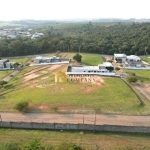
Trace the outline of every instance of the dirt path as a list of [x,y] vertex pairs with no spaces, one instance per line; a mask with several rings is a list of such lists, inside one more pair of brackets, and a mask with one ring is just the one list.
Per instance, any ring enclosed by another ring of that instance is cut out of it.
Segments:
[[17,70],[13,72],[1,80],[9,82],[13,77],[17,75],[20,71]]
[[[72,114],[58,114],[40,113],[8,113],[0,112],[0,113],[2,120],[2,121],[11,122],[34,122],[57,123],[80,123],[82,124],[84,119],[84,124],[94,124],[95,116],[94,114]],[[105,125],[103,124],[111,125],[115,125],[132,126],[149,126],[150,128],[150,116],[131,116],[113,115],[96,115],[96,124],[99,125]]]

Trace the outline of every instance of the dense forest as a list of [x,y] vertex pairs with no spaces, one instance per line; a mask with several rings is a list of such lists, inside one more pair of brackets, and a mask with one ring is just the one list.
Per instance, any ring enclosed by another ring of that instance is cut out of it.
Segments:
[[85,22],[83,23],[71,23],[48,25],[38,27],[34,29],[37,32],[43,32],[44,36],[36,39],[32,39],[25,37],[18,37],[15,39],[9,39],[5,38],[0,40],[0,57],[17,56],[27,55],[31,55],[43,53],[47,53],[59,51],[64,52],[68,51],[71,52],[76,52],[81,51],[79,52],[96,53],[105,54],[124,53],[128,55],[130,54],[141,55],[150,54],[150,23],[120,23],[122,22],[114,23],[103,23]]

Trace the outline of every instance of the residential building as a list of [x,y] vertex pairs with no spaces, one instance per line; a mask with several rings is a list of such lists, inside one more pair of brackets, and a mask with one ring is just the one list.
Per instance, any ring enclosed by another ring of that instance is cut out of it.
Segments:
[[126,54],[114,54],[114,60],[116,60],[116,62],[121,63],[125,63],[126,61],[126,56],[127,58]]
[[71,75],[86,75],[84,74],[89,75],[100,75],[111,76],[115,76],[115,75],[117,76],[115,72],[113,72],[114,68],[112,64],[109,62],[105,62],[102,64],[97,65],[99,66],[68,66],[68,68],[66,74]]
[[71,59],[67,58],[62,58],[54,56],[52,57],[47,57],[37,56],[35,59],[35,65],[42,65],[53,64],[57,64],[61,63],[59,64],[66,63],[70,63]]
[[127,56],[126,63],[131,67],[141,67],[142,65],[141,58],[137,56],[133,55],[129,55],[131,56]]
[[0,70],[14,69],[15,68],[18,66],[18,63],[14,62],[9,62],[9,59],[4,59],[0,60]]

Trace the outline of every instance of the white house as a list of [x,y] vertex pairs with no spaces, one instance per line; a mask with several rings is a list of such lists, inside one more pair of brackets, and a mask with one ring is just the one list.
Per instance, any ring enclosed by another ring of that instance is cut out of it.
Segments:
[[44,65],[53,64],[57,64],[70,63],[71,59],[67,58],[62,58],[54,56],[52,57],[47,57],[37,56],[35,59],[35,65]]
[[114,73],[116,72],[113,72],[114,68],[112,64],[109,62],[105,62],[102,64],[97,65],[99,66],[68,66],[68,68],[66,74],[69,75],[98,75],[113,76],[118,76]]
[[142,66],[142,62],[140,57],[133,55],[129,55],[131,56],[127,56],[126,63],[131,67],[141,67]]
[[125,63],[126,61],[126,56],[127,58],[126,54],[114,54],[114,60],[115,60],[119,63]]
[[14,62],[9,62],[9,59],[4,59],[0,60],[0,70],[14,69],[15,68],[18,66],[18,63]]

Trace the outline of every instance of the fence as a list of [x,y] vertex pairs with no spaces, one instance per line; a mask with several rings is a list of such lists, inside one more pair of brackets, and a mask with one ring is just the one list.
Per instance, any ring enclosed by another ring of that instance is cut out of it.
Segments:
[[35,129],[52,130],[80,130],[85,131],[83,130],[92,131],[103,131],[120,132],[137,133],[150,133],[150,127],[138,126],[128,126],[110,125],[99,125],[81,124],[69,124],[51,123],[45,123],[27,122],[2,122],[4,121],[0,122],[0,128],[7,128],[24,129]]

